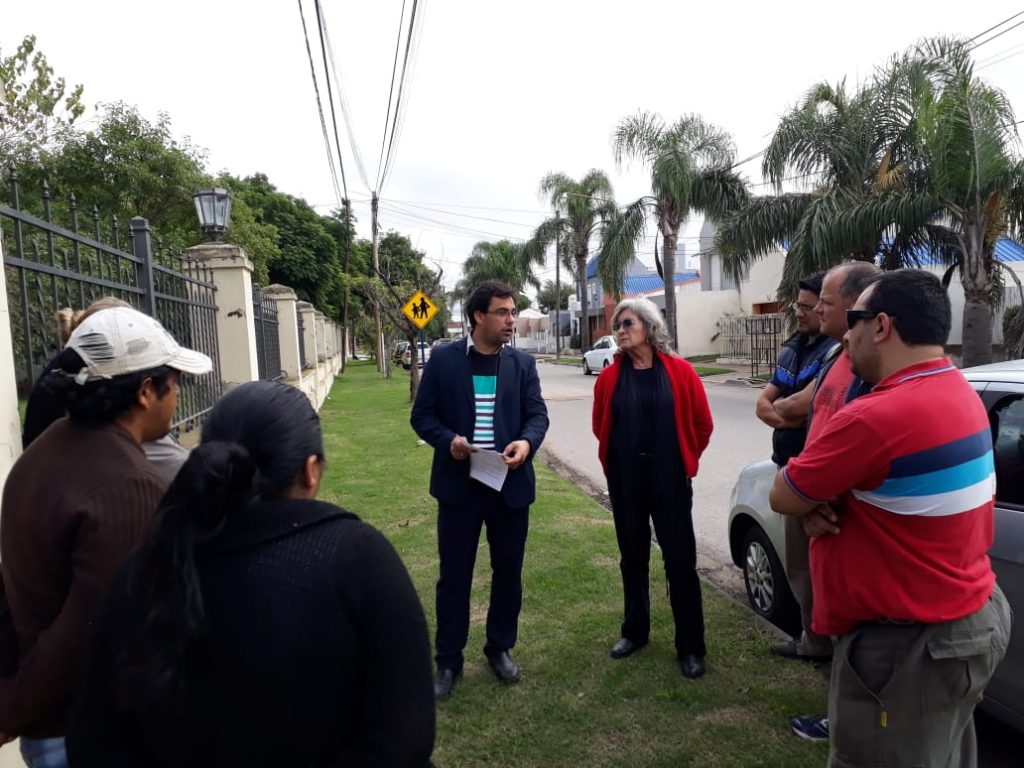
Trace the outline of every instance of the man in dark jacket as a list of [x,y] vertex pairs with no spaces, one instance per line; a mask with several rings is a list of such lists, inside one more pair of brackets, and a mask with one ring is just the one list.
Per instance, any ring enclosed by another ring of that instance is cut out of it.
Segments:
[[[439,347],[425,367],[410,420],[415,432],[435,449],[429,491],[438,501],[438,544],[440,571],[436,592],[436,621],[435,659],[438,669],[434,692],[439,700],[449,697],[463,667],[463,651],[468,638],[471,584],[481,528],[486,523],[491,560],[492,578],[484,652],[493,671],[503,684],[519,680],[519,667],[508,654],[516,641],[522,597],[521,573],[528,528],[529,506],[535,499],[535,479],[532,460],[546,433],[549,424],[534,358],[509,346],[516,320],[515,294],[511,286],[489,280],[478,287],[464,306],[472,331],[464,341]],[[487,459],[499,468],[487,485],[482,470]],[[500,479],[502,464],[508,473]]]
[[820,317],[813,311],[819,299],[824,273],[817,273],[801,280],[796,301],[792,305],[796,320],[796,331],[782,344],[773,376],[756,403],[756,415],[765,423],[773,428],[773,462],[780,467],[802,451],[807,433],[807,420],[805,415],[795,419],[782,416],[774,406],[777,401],[803,391],[816,377],[828,352],[838,343],[820,331]]

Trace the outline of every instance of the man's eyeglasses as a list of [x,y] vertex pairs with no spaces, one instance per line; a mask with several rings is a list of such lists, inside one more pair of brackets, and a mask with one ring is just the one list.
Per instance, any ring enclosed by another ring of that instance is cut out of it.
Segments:
[[486,314],[493,314],[503,320],[509,317],[516,318],[518,314],[518,310],[505,308],[501,308],[494,310],[487,310]]
[[859,321],[874,319],[881,311],[860,310],[854,309],[848,309],[846,313],[847,326],[851,331]]
[[814,311],[814,305],[810,305],[797,302],[793,302],[790,306],[792,310],[797,311],[802,311],[806,313],[810,313]]
[[623,328],[627,329],[627,330],[639,325],[638,321],[631,318],[626,319],[613,323],[612,330],[616,332]]

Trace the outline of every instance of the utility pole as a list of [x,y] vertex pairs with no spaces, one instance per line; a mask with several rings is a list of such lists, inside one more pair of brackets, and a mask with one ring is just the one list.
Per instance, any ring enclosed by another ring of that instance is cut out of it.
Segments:
[[352,250],[351,213],[350,200],[346,197],[343,201],[345,239],[344,270],[346,277],[346,286],[343,298],[342,317],[342,341],[341,372],[345,371],[349,354],[349,343],[348,310],[350,290],[349,285],[349,274]]
[[[379,235],[378,212],[378,196],[375,191],[371,196],[372,240],[372,256],[374,275],[377,279],[381,279],[379,268]],[[376,296],[374,303],[374,312],[377,368],[379,372],[385,372],[382,329],[380,298]]]
[[555,296],[556,300],[555,305],[556,341],[556,359],[560,359],[560,296],[561,298],[560,289],[560,233],[556,234],[555,271]]

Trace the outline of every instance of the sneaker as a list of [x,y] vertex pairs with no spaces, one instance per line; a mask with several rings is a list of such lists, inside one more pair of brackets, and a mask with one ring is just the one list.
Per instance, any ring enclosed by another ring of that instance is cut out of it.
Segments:
[[790,726],[794,734],[808,741],[821,743],[829,741],[829,718],[823,715],[822,716],[802,717],[794,717],[790,722]]

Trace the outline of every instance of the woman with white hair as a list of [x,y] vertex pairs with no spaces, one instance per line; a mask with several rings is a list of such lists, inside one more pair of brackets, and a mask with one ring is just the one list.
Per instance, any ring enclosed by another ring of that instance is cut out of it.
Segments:
[[599,456],[607,478],[619,550],[625,608],[620,638],[611,649],[612,659],[627,658],[648,643],[650,624],[649,585],[651,519],[662,551],[675,625],[675,644],[682,675],[694,679],[704,674],[706,653],[700,580],[696,571],[696,547],[692,519],[692,479],[697,473],[699,458],[709,441],[713,426],[705,390],[694,368],[671,350],[671,342],[661,312],[647,299],[628,299],[618,304],[611,318],[619,349],[612,364],[601,373],[594,388],[593,431],[599,442]]

